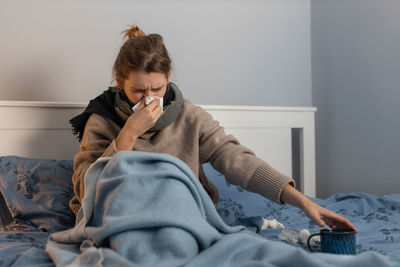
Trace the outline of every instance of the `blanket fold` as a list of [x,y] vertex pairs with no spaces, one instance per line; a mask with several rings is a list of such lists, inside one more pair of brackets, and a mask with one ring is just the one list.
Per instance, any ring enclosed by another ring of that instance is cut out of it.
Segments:
[[205,266],[264,266],[289,265],[290,262],[308,266],[391,266],[387,259],[376,253],[370,252],[354,256],[340,256],[317,253],[312,254],[300,248],[295,248],[280,242],[268,240],[240,226],[231,227],[225,224],[218,214],[213,203],[197,178],[186,164],[178,158],[166,154],[135,151],[120,151],[112,157],[100,158],[90,166],[85,176],[85,196],[77,216],[75,228],[51,234],[46,245],[46,251],[57,266]]

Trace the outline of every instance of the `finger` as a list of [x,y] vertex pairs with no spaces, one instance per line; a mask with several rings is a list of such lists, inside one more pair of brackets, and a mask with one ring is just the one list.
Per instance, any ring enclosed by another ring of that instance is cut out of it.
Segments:
[[318,226],[323,227],[326,223],[325,221],[318,216],[313,215],[311,218]]
[[159,120],[160,116],[160,115],[159,111],[155,110],[157,111],[154,111],[152,115],[152,119],[154,124]]
[[325,226],[325,224],[326,224],[323,220],[320,219],[316,220],[317,225],[321,227]]
[[347,222],[345,224],[345,228],[354,230],[357,234],[358,232],[358,231],[356,227],[348,220],[346,218]]
[[153,112],[157,113],[156,114],[156,118],[158,119],[161,115],[162,113],[162,109],[161,106],[157,104],[157,105]]
[[159,104],[160,109],[159,107],[159,113],[158,117],[161,117],[163,113],[162,110],[162,108]]
[[325,219],[324,220],[330,228],[335,229],[343,229],[347,227],[342,223],[337,221]]
[[352,230],[356,232],[357,234],[358,232],[358,231],[356,227],[350,223],[351,224],[335,224],[331,227],[334,229],[337,229]]
[[336,214],[337,216],[333,219],[336,219],[336,222],[335,223],[340,227],[350,229],[355,229],[354,225],[352,225],[352,224],[347,218],[340,216]]
[[146,106],[152,111],[153,111],[157,105],[156,101],[154,101],[154,99]]
[[331,228],[336,229],[350,229],[356,231],[358,234],[358,231],[354,225],[346,218],[339,215],[335,213],[329,215],[333,216],[331,218],[327,217],[323,219]]
[[143,97],[140,101],[141,101],[141,102],[138,107],[137,110],[138,111],[144,108],[145,108],[145,102]]
[[151,104],[153,104],[152,112],[153,110],[154,112],[158,109],[160,108],[161,110],[161,106],[157,103],[159,102],[153,100]]

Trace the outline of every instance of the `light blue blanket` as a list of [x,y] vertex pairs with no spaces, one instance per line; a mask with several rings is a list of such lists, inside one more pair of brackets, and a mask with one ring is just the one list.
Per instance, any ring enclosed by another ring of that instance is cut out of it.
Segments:
[[58,233],[54,233],[49,237],[46,247],[46,251],[57,266],[69,265],[78,266],[243,266],[394,266],[386,258],[374,252],[366,252],[355,256],[335,255],[320,253],[310,253],[301,248],[297,248],[281,242],[272,241],[245,229],[241,226],[231,227],[225,224],[218,214],[211,200],[196,177],[185,163],[171,155],[132,151],[122,151],[109,158],[99,158],[88,170],[85,177],[85,197],[77,217],[75,227]]

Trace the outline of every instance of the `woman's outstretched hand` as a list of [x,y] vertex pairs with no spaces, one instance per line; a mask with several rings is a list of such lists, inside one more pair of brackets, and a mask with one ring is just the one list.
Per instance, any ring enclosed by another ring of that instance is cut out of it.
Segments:
[[334,212],[323,207],[315,203],[309,199],[300,192],[290,185],[288,183],[284,188],[281,194],[281,201],[292,205],[297,207],[303,210],[305,214],[319,226],[322,227],[326,225],[333,229],[344,229],[353,230],[358,233],[358,231],[354,225],[347,219],[339,215]]
[[322,227],[326,225],[333,229],[349,229],[356,231],[358,234],[358,230],[356,228],[348,219],[341,216],[336,213],[321,206],[311,201],[307,202],[302,209],[307,216],[311,219],[318,225]]

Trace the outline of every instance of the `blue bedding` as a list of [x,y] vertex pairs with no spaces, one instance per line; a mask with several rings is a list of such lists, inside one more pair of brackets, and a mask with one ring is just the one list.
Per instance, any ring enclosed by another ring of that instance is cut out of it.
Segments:
[[[310,197],[313,201],[347,218],[356,226],[359,231],[356,237],[357,241],[357,254],[367,251],[374,251],[386,256],[395,262],[400,263],[400,194],[393,194],[381,196],[358,192],[347,194],[337,193],[324,200]],[[209,164],[205,166],[205,173],[218,188],[222,197],[216,207],[223,220],[229,225],[233,225],[237,224],[237,218],[243,219],[258,216],[268,219],[275,219],[284,225],[286,229],[291,229],[297,232],[303,229],[307,229],[312,233],[318,232],[321,228],[312,221],[298,208],[288,205],[280,205],[270,201],[257,194],[246,191],[238,186],[227,184],[222,174],[215,170]],[[282,230],[283,229],[267,229],[258,234],[272,240],[277,240]],[[289,243],[293,246],[306,248],[305,246],[297,243]]]
[[[73,217],[66,209],[71,192],[72,161],[39,160],[12,156],[13,157],[0,157],[0,198],[2,193],[14,218],[12,224],[0,225],[0,266],[54,266],[53,262],[44,249],[51,233],[70,228],[74,223]],[[277,238],[283,229],[270,229],[262,231],[257,235],[240,227],[228,227],[237,225],[239,218],[244,219],[256,216],[277,220],[285,225],[285,229],[292,229],[299,231],[304,228],[313,233],[322,229],[311,221],[297,208],[287,205],[278,205],[258,195],[246,191],[236,186],[227,184],[223,175],[214,170],[209,164],[204,164],[205,173],[216,185],[220,191],[221,197],[216,210],[226,225],[219,220],[215,214],[213,227],[223,227],[219,231],[222,237],[209,248],[203,244],[205,249],[186,266],[200,266],[211,260],[214,267],[218,260],[222,267],[224,258],[219,255],[230,255],[225,263],[234,261],[239,266],[243,266],[244,262],[236,262],[234,253],[250,253],[254,257],[249,266],[267,266],[266,256],[276,264],[291,265],[294,258],[304,260],[309,266],[320,266],[323,261],[329,266],[337,266],[343,264],[336,260],[344,257],[320,253],[312,254],[300,244],[285,244]],[[336,194],[325,200],[311,198],[316,202],[350,219],[359,231],[357,238],[357,256],[353,258],[362,263],[369,262],[362,266],[390,266],[388,265],[400,266],[400,194],[382,196],[360,193]],[[158,162],[162,169],[167,166],[182,170],[189,167],[184,167],[172,157],[163,155],[159,158],[153,154],[151,158],[138,158],[146,163]],[[187,226],[193,228],[189,235],[204,241],[203,231],[199,231],[195,226],[205,215],[208,222],[211,212],[201,213],[200,219]],[[78,248],[73,254],[54,252],[55,259],[61,255],[68,255],[71,259],[80,253]],[[13,179],[17,179],[21,185],[21,177],[24,177],[24,184],[12,190]],[[46,205],[46,209],[42,208],[43,195],[53,195]],[[21,217],[22,209],[29,209],[32,215],[28,218]],[[247,243],[251,241],[252,247],[237,246],[237,243]],[[175,176],[191,177],[186,170]],[[114,163],[122,164],[126,159],[119,157]],[[193,206],[201,207],[199,200],[195,198]],[[48,221],[57,213],[57,223]],[[184,221],[193,217],[186,214],[179,221]],[[93,247],[93,243],[85,242],[83,248]],[[23,175],[14,170],[15,166],[23,170]],[[61,191],[65,194],[62,199],[55,193]],[[106,256],[112,259],[115,255],[108,251]],[[117,239],[116,243],[124,244],[124,238]],[[29,183],[29,175],[33,176],[35,183]],[[168,238],[168,246],[174,243],[174,239]],[[58,187],[52,190],[50,181]],[[5,208],[0,201],[0,213]],[[329,256],[335,259],[329,264]],[[285,251],[284,258],[281,252],[281,248]],[[17,193],[26,197],[16,197]],[[33,200],[32,205],[25,200]],[[208,206],[203,203],[203,211]],[[354,266],[354,262],[344,266]],[[49,173],[53,173],[53,177],[49,178]],[[202,189],[194,186],[198,192]],[[67,248],[62,246],[61,252]],[[130,203],[127,208],[133,208]],[[249,259],[239,257],[244,261]],[[372,260],[383,261],[378,263]],[[50,224],[55,224],[53,229]]]
[[[317,203],[346,217],[356,226],[359,232],[356,236],[357,244],[357,254],[367,251],[375,251],[390,258],[396,262],[400,262],[400,194],[392,195],[386,195],[382,197],[370,194],[362,193],[352,193],[350,194],[335,194],[325,200],[312,199]],[[287,228],[299,231],[304,228],[308,229],[311,232],[317,232],[322,229],[310,221],[304,214],[294,207],[285,205],[287,206],[276,207],[270,210],[271,211],[263,216],[271,218],[275,218]],[[260,234],[268,238],[277,240],[278,236],[282,229],[264,230]]]
[[0,266],[4,267],[9,266],[21,266],[44,267],[49,267],[54,266],[54,264],[45,251],[45,247],[50,233],[44,232],[0,232]]
[[393,266],[387,258],[375,252],[369,251],[355,256],[318,253],[313,254],[281,242],[269,240],[247,230],[242,226],[229,226],[222,221],[209,197],[197,178],[186,164],[177,158],[166,154],[131,151],[122,151],[110,158],[101,158],[92,165],[85,175],[85,197],[74,228],[52,234],[47,242],[46,251],[57,265],[93,266],[103,264],[107,266],[261,266],[272,265],[285,266],[295,263],[302,266]]

